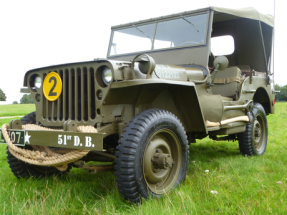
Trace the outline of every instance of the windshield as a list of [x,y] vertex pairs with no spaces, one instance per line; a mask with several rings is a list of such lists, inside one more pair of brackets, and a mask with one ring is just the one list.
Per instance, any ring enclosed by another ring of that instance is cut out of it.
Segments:
[[203,13],[205,14],[201,14],[190,16],[179,16],[175,19],[163,21],[156,23],[149,24],[143,25],[134,25],[131,27],[114,31],[113,38],[110,49],[110,55],[117,55],[142,51],[157,50],[159,49],[170,48],[185,46],[196,46],[205,44],[206,31],[207,27],[207,13]]

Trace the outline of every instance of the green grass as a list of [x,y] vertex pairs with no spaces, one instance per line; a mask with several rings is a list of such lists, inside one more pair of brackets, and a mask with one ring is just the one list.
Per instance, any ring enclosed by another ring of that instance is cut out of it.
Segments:
[[[286,145],[287,135],[286,129],[287,109],[287,103],[276,103],[276,114],[268,116],[269,130],[268,145],[265,155],[256,157],[245,157],[240,155],[237,142],[215,142],[208,139],[198,140],[196,144],[191,144],[190,151],[191,156],[186,181],[171,193],[160,199],[154,199],[144,200],[142,205],[136,205],[125,201],[117,191],[115,179],[112,172],[102,173],[91,175],[84,170],[74,169],[64,177],[56,177],[39,179],[17,180],[11,172],[7,163],[5,145],[0,145],[0,214],[37,214],[41,213],[48,214],[287,214],[287,149]],[[216,190],[218,194],[211,194],[210,190]],[[283,184],[277,184],[280,180]],[[209,169],[209,173],[204,172]]]
[[35,104],[16,104],[12,105],[0,105],[0,117],[11,116],[23,116],[34,111],[35,111]]

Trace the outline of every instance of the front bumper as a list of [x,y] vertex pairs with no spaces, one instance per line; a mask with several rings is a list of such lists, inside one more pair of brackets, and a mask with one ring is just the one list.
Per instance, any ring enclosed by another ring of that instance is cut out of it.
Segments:
[[[105,134],[99,133],[87,133],[81,132],[59,131],[54,131],[46,130],[48,131],[36,130],[12,129],[7,129],[9,137],[13,144],[18,146],[33,145],[54,147],[74,149],[88,150],[103,151],[103,135]],[[6,143],[2,133],[2,129],[0,127],[0,143]]]

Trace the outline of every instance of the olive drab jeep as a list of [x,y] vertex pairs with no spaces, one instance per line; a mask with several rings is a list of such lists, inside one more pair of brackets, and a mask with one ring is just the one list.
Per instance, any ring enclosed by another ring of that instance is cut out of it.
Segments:
[[[14,120],[2,127],[1,141],[8,143],[7,154],[10,167],[15,176],[19,178],[36,177],[67,172],[73,167],[85,169],[93,173],[114,170],[119,192],[126,199],[133,202],[140,202],[141,197],[159,197],[173,189],[185,179],[189,160],[189,144],[208,136],[213,140],[226,141],[238,140],[240,152],[244,155],[251,156],[264,154],[267,145],[268,129],[266,115],[274,114],[275,96],[272,74],[272,53],[274,20],[272,16],[261,14],[252,8],[238,9],[230,9],[215,7],[210,7],[111,27],[111,35],[106,59],[95,59],[91,61],[58,65],[29,70],[24,77],[24,87],[21,92],[31,94],[36,106],[36,111],[27,115],[20,120]],[[218,46],[220,52],[233,47],[225,56],[212,51],[213,39],[225,36],[233,39],[229,46],[224,38]],[[108,163],[99,165],[86,164],[90,161],[99,161]]]

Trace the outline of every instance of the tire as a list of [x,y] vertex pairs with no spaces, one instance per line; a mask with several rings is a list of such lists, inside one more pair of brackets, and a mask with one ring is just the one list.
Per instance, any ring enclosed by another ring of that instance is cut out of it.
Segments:
[[[188,143],[186,133],[181,123],[177,117],[168,111],[156,109],[151,109],[142,112],[135,116],[127,125],[122,134],[116,149],[115,172],[118,190],[125,199],[134,202],[141,202],[141,197],[148,198],[149,196],[154,197],[160,197],[165,193],[170,191],[176,187],[179,183],[185,180],[189,157],[188,156]],[[167,161],[164,164],[163,160]]]
[[[32,165],[24,162],[13,156],[10,152],[7,146],[7,157],[9,165],[10,168],[12,172],[18,179],[22,178],[26,178],[27,179],[31,177],[35,177],[36,178],[49,176],[54,175],[61,175],[70,171],[71,167],[70,165],[69,165],[67,170],[63,172],[60,171],[54,167],[49,167]],[[33,112],[21,118],[21,121],[23,125],[28,124],[35,124],[36,122],[36,114],[37,113]],[[33,149],[29,146],[25,146],[26,149]]]
[[246,125],[246,131],[238,134],[239,145],[240,151],[243,155],[249,156],[258,155],[263,155],[266,150],[267,145],[268,133],[268,127],[266,115],[265,111],[261,104],[257,103],[254,103],[254,106],[252,112],[254,118],[252,123]]
[[22,118],[21,119],[22,125],[31,124],[36,124],[36,112],[32,112],[26,115]]

